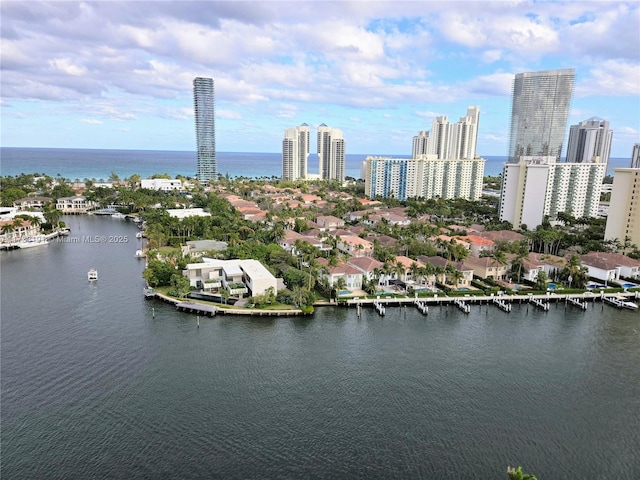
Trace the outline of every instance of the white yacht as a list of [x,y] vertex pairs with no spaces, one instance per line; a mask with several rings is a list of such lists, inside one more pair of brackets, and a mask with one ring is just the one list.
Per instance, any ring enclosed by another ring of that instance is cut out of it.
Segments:
[[16,244],[17,247],[22,249],[26,248],[30,248],[39,246],[48,245],[48,242],[45,236],[38,237],[29,237],[22,240]]
[[98,279],[98,274],[97,270],[92,268],[88,272],[88,281],[97,281]]

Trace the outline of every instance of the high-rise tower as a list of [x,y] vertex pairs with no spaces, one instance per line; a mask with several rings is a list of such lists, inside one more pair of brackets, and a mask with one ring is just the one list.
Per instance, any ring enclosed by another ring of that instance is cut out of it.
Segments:
[[332,128],[323,123],[318,127],[317,138],[317,151],[319,159],[319,174],[321,179],[336,180],[343,182],[345,177],[345,143],[341,130]]
[[197,150],[197,172],[196,176],[199,181],[204,182],[218,179],[216,155],[215,132],[215,100],[214,81],[210,78],[196,77],[193,82],[194,106]]
[[447,116],[438,116],[433,120],[431,132],[421,131],[418,135],[413,137],[412,158],[417,158],[422,155],[436,155],[436,159],[447,160],[473,160],[476,155],[476,149],[480,110],[478,106],[468,106],[466,117],[461,117],[457,123],[450,123]]
[[640,143],[635,143],[632,150],[631,163],[631,168],[640,168]]
[[599,118],[593,117],[570,127],[566,161],[570,163],[574,162],[577,163],[590,162],[599,156],[601,163],[608,164],[610,154],[613,131],[609,129],[609,122]]
[[310,130],[308,124],[304,123],[300,126],[286,129],[282,145],[282,178],[286,180],[292,180],[303,179],[307,177],[307,165],[309,153],[309,148]]
[[520,73],[515,76],[512,93],[512,107],[509,148],[508,155],[510,163],[517,163],[520,156],[554,156],[558,162],[561,156],[564,137],[574,85],[575,69],[562,69],[533,72]]

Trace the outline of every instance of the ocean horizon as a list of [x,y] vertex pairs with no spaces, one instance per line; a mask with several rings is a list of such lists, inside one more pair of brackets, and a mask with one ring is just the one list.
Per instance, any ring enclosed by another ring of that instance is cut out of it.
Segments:
[[[44,174],[54,177],[62,177],[72,181],[88,179],[96,181],[107,180],[113,173],[124,179],[136,174],[145,179],[155,174],[167,174],[174,178],[178,175],[195,178],[197,161],[196,151],[126,150],[104,149],[0,147],[0,176],[16,176],[22,174]],[[281,152],[217,152],[218,170],[220,174],[232,177],[263,178],[280,178],[282,173]],[[345,176],[359,179],[362,162],[370,155],[379,156],[388,156],[377,154],[346,154]],[[506,161],[507,156],[483,156],[486,160],[484,176],[496,176],[501,174],[503,165]],[[621,158],[610,158],[607,174],[612,175],[614,168],[628,167],[631,159]],[[313,174],[318,172],[318,161],[317,154],[310,154],[308,165],[308,173]],[[395,154],[390,156],[397,158],[410,158],[410,155]]]

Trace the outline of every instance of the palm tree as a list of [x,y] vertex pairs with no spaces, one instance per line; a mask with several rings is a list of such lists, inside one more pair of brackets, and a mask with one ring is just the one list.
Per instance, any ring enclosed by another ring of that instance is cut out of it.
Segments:
[[518,283],[521,279],[522,272],[523,262],[529,255],[529,247],[527,241],[521,241],[518,246],[515,257],[512,262],[512,265],[517,265],[517,275],[516,279]]
[[372,272],[372,280],[374,280],[377,288],[378,284],[379,285],[380,278],[381,278],[383,274],[383,270],[381,268],[377,267],[375,267]]
[[395,270],[395,269],[391,262],[385,262],[382,268],[383,273],[385,277],[385,282],[387,286],[389,285],[389,281],[392,274]]
[[346,289],[346,282],[344,278],[345,277],[339,277],[333,282],[332,289],[334,293],[335,298],[337,298],[337,293]]
[[506,255],[504,251],[499,249],[494,249],[486,256],[490,257],[492,260],[491,264],[496,268],[496,273],[495,278],[498,279],[498,273],[500,266],[507,265],[508,261]]
[[57,209],[53,204],[44,210],[43,214],[47,223],[48,223],[54,228],[58,228],[60,219],[62,215],[61,211]]
[[411,267],[410,265],[409,270],[411,273],[411,279],[415,282],[418,277],[418,271],[420,268],[416,262],[411,262]]
[[453,282],[454,287],[457,291],[459,283],[464,277],[464,274],[459,270],[457,268],[453,268],[453,270],[451,273],[451,277],[453,281]]
[[577,254],[572,254],[567,262],[566,266],[562,269],[561,278],[566,278],[569,283],[569,289],[573,285],[577,288],[583,289],[586,285],[588,281],[588,269],[582,265],[580,258]]
[[3,224],[0,230],[1,233],[6,236],[7,242],[9,242],[10,241],[9,236],[14,232],[15,228],[12,223],[7,223]]

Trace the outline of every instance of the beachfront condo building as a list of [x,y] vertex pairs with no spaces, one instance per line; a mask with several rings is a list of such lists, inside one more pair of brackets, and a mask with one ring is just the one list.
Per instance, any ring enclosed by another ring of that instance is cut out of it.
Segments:
[[609,127],[609,122],[599,118],[593,117],[570,127],[567,150],[566,162],[575,163],[589,162],[596,158],[600,158],[601,162],[608,166],[610,154],[613,132]]
[[196,136],[197,150],[197,169],[196,178],[202,182],[217,180],[218,176],[216,156],[215,127],[215,100],[214,81],[210,78],[196,77],[193,82],[194,108]]
[[345,178],[345,163],[346,159],[345,146],[345,141],[341,130],[330,127],[323,123],[318,127],[317,134],[317,152],[319,160],[319,176],[321,179],[332,180],[343,182]]
[[512,93],[512,104],[508,159],[509,163],[518,163],[521,156],[553,156],[558,162],[561,157],[565,131],[574,87],[575,69],[561,69],[516,74],[513,84]]
[[307,178],[307,167],[309,152],[310,129],[308,124],[304,123],[302,125],[286,129],[282,145],[282,178],[285,180],[294,180]]
[[633,168],[640,168],[640,143],[635,143],[632,150],[631,163],[630,167]]
[[377,197],[392,198],[403,200],[411,198],[429,199],[434,198],[463,198],[471,200],[477,200],[481,197],[485,160],[479,157],[464,160],[438,159],[436,155],[432,154],[409,159],[386,157],[375,157],[371,156],[366,158],[365,181],[365,195],[372,200]]
[[599,158],[589,162],[575,163],[557,162],[555,155],[550,156],[520,156],[518,163],[505,163],[503,171],[503,179],[500,210],[500,220],[511,222],[516,230],[525,227],[533,229],[542,223],[546,215],[553,221],[559,212],[569,213],[575,217],[596,217],[598,213],[600,190],[606,170],[606,164],[602,163]]
[[435,155],[437,159],[449,159],[453,160],[474,159],[476,155],[476,149],[480,110],[478,106],[468,106],[467,115],[460,118],[457,123],[450,123],[447,116],[438,116],[433,120],[431,131],[421,131],[418,135],[413,137],[412,158],[417,158],[422,155]]
[[605,240],[613,240],[617,239],[623,246],[626,244],[640,246],[640,167],[636,168],[622,168],[614,169],[614,177],[609,210],[605,231]]

